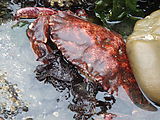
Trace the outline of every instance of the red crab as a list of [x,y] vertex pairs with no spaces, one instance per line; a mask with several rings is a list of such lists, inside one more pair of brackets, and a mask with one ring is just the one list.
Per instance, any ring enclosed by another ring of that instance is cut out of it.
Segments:
[[47,8],[33,7],[26,7],[28,8],[23,8],[17,11],[16,16],[18,18],[37,18],[34,22],[30,24],[27,34],[29,38],[32,45],[33,50],[38,57],[38,59],[47,64],[48,61],[41,59],[46,55],[52,51],[52,50],[48,44],[48,41],[53,42],[62,53],[64,57],[78,68],[82,74],[86,76],[86,81],[91,80],[99,83],[103,86],[104,90],[109,91],[111,94],[118,90],[118,88],[121,84],[126,91],[131,100],[138,106],[143,109],[152,110],[156,110],[156,108],[151,105],[146,99],[141,92],[137,84],[131,69],[129,63],[126,53],[126,48],[125,43],[120,35],[116,33],[112,32],[108,29],[92,23],[74,15],[73,13],[65,11],[58,11],[51,9]]

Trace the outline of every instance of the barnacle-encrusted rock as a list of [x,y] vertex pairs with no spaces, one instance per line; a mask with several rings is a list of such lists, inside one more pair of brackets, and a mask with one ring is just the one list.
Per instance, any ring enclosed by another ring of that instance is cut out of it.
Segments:
[[6,80],[6,78],[5,73],[4,75],[2,71],[0,71],[0,116],[1,114],[0,119],[1,120],[1,116],[2,116],[7,119],[13,119],[15,116],[23,111],[27,112],[28,110],[28,106],[27,108],[25,104],[21,99],[21,98],[19,94],[20,91],[17,87],[16,89],[16,85],[12,84]]
[[160,10],[153,12],[152,14],[137,22],[134,28],[134,32],[128,37],[127,46],[127,51],[131,65],[132,68],[136,79],[139,85],[147,96],[148,97],[153,101],[157,103],[158,104],[160,104],[160,58],[160,14]]

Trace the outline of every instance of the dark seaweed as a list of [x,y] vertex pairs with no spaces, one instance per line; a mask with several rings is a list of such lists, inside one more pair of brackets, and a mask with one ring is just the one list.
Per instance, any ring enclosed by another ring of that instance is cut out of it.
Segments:
[[137,8],[142,10],[144,12],[144,16],[146,16],[150,14],[154,11],[158,10],[160,7],[160,0],[138,0],[137,3]]
[[[61,55],[60,51],[56,50],[53,50],[53,52],[45,56],[43,59],[47,60],[50,62],[48,64],[44,64],[38,65],[35,71],[36,75],[36,78],[40,81],[44,81],[44,83],[50,83],[55,87],[57,91],[62,92],[66,89],[68,94],[66,98],[66,99],[70,98],[72,96],[73,99],[69,102],[68,108],[72,111],[76,113],[73,117],[76,120],[86,120],[90,118],[94,115],[105,114],[107,114],[107,110],[110,109],[115,102],[115,98],[111,95],[105,92],[106,96],[102,99],[104,101],[96,99],[98,92],[104,92],[102,88],[98,83],[90,81],[89,82],[85,82],[85,78],[81,76],[81,75],[77,70],[75,66],[70,63]],[[95,111],[96,108],[100,108],[100,110],[96,112]]]
[[96,14],[100,19],[103,23],[103,25],[110,29],[119,33],[123,36],[130,35],[133,30],[134,25],[136,21],[148,15],[152,12],[159,9],[160,7],[160,1],[158,0],[97,0],[95,7],[95,12]]

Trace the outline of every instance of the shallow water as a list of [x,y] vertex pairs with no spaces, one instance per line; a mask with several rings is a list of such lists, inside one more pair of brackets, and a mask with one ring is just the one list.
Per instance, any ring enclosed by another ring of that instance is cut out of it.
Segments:
[[[26,35],[27,26],[20,28],[19,27],[12,29],[11,28],[16,22],[11,21],[0,26],[0,70],[7,73],[6,76],[7,81],[11,82],[12,84],[16,84],[20,91],[21,100],[27,105],[29,109],[28,112],[23,112],[16,115],[13,119],[18,120],[24,120],[27,118],[33,118],[33,120],[73,120],[74,113],[67,108],[69,104],[71,99],[66,100],[65,97],[66,93],[65,91],[61,93],[56,91],[54,87],[49,84],[45,84],[41,83],[35,79],[34,71],[39,62],[36,62],[35,56],[32,51],[29,41]],[[135,106],[130,100],[123,89],[120,88],[118,97],[116,97],[116,102],[108,112],[119,116],[112,120],[157,120],[157,118],[160,118],[160,111],[155,112],[151,112],[145,111]],[[99,99],[103,98],[103,94],[98,94],[97,97]],[[100,120],[101,118],[97,118],[94,120]],[[59,103],[56,99],[60,99]]]
[[26,27],[21,28],[17,28],[11,29],[11,26],[15,24],[15,22],[9,22],[0,26],[0,70],[7,73],[6,76],[7,76],[7,80],[13,84],[17,84],[18,87],[21,91],[21,95],[23,100],[27,105],[28,103],[29,110],[27,113],[23,112],[22,114],[18,114],[16,117],[17,120],[28,117],[34,118],[34,120],[57,120],[68,119],[68,120],[72,118],[72,113],[71,113],[66,109],[67,107],[67,101],[63,100],[57,103],[57,99],[62,98],[64,98],[63,97],[65,93],[60,93],[55,90],[51,85],[38,82],[34,77],[34,71],[37,64],[39,64],[40,63],[36,62],[34,54],[33,54],[27,37],[26,36]]

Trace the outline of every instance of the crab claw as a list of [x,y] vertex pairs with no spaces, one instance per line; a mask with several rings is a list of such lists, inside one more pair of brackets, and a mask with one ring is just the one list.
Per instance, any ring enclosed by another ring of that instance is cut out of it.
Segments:
[[25,8],[19,9],[16,14],[15,17],[15,19],[24,18],[28,18],[32,19],[36,18],[40,16],[53,15],[57,13],[57,11],[52,9],[40,7],[27,7]]

